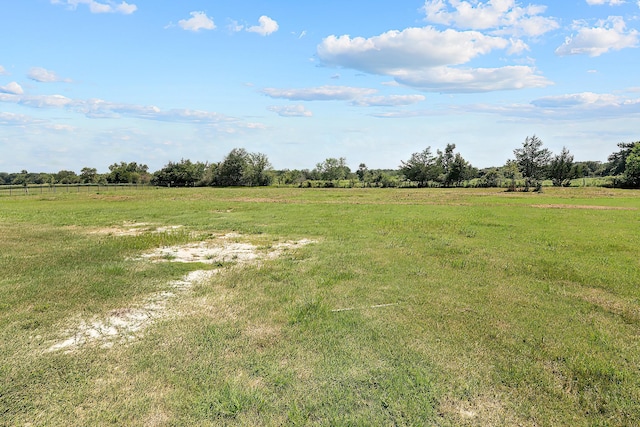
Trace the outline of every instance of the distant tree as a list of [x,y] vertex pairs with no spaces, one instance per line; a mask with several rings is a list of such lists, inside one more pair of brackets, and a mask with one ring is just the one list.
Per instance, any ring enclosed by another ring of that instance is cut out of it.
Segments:
[[541,181],[552,156],[548,149],[542,148],[543,142],[535,135],[525,139],[522,148],[513,150],[518,168],[525,181],[525,191],[528,191],[530,187],[534,186],[538,191],[541,187]]
[[198,186],[212,186],[216,185],[217,179],[217,171],[219,164],[217,163],[212,163],[207,165],[201,178],[195,185]]
[[151,176],[148,172],[148,166],[143,164],[138,164],[134,162],[127,163],[122,161],[120,164],[115,163],[109,166],[110,173],[108,174],[106,178],[109,183],[145,183],[150,182]]
[[328,158],[323,162],[317,164],[315,170],[321,179],[327,181],[337,181],[342,180],[347,178],[351,172],[350,168],[346,164],[346,159],[342,157],[338,159],[334,158]]
[[583,177],[588,176],[592,177],[601,176],[605,176],[607,172],[607,168],[608,164],[604,164],[600,161],[584,161],[580,162],[574,162],[574,168],[576,169],[575,176],[578,177]]
[[242,148],[235,148],[216,166],[216,185],[223,186],[263,186],[268,185],[272,182],[273,176],[272,167],[266,155],[259,153],[250,153]]
[[560,154],[554,156],[551,160],[548,170],[548,177],[551,179],[554,186],[569,186],[572,178],[574,178],[576,170],[573,167],[573,157],[565,146],[563,148]]
[[360,163],[359,166],[358,171],[357,169],[356,174],[360,182],[361,181],[364,185],[366,176],[369,172],[368,169],[365,163]]
[[477,174],[477,170],[471,166],[471,164],[464,159],[460,153],[456,153],[452,161],[448,165],[446,175],[445,173],[447,186],[454,185],[458,186],[462,183],[472,178]]
[[272,167],[266,155],[261,153],[249,153],[248,155],[246,168],[243,172],[244,185],[255,186],[265,186],[270,185],[273,179],[273,172]]
[[182,159],[180,162],[176,163],[170,162],[161,169],[153,174],[152,184],[160,186],[172,186],[177,187],[194,186],[202,180],[204,176],[207,164],[198,162],[193,163],[189,160]]
[[624,178],[624,185],[627,187],[636,188],[640,188],[640,142],[636,142],[634,146],[629,154],[626,158],[625,165]]
[[225,187],[240,186],[244,185],[244,172],[247,168],[249,161],[249,154],[244,148],[233,148],[217,167],[217,176],[216,185]]
[[436,158],[432,155],[430,146],[421,152],[413,153],[409,159],[401,162],[400,171],[409,181],[417,182],[419,187],[423,187],[427,185],[429,181],[437,179],[440,173],[440,169],[436,162]]
[[509,191],[516,191],[516,186],[517,180],[521,178],[522,174],[520,173],[518,163],[515,161],[517,160],[509,159],[501,169],[502,174],[505,178],[510,180],[509,185]]
[[613,153],[608,157],[607,174],[615,176],[623,174],[626,168],[626,160],[629,155],[633,149],[640,141],[636,142],[626,143],[624,142],[618,143],[619,150]]
[[307,179],[304,172],[300,170],[293,170],[285,169],[280,171],[275,172],[276,179],[278,184],[287,185],[299,185],[303,183]]
[[491,187],[500,187],[503,176],[497,168],[492,168],[483,171],[480,178],[479,182],[479,186],[488,188]]
[[400,186],[401,177],[394,171],[384,170],[375,170],[370,172],[368,180],[369,179],[378,187],[387,188],[391,188]]
[[33,183],[32,180],[33,176],[27,170],[23,170],[19,173],[14,175],[12,179],[11,184],[16,185],[22,185],[26,186]]
[[436,164],[439,169],[440,174],[438,177],[438,181],[442,183],[445,187],[449,187],[453,182],[452,177],[450,174],[455,158],[454,151],[456,147],[455,144],[447,144],[444,152],[440,150],[437,150]]
[[54,173],[54,178],[57,183],[64,184],[74,184],[79,182],[79,178],[75,172],[66,170],[62,170],[55,174]]
[[83,168],[82,168],[79,176],[80,182],[87,184],[92,183],[96,183],[98,180],[98,176],[97,169],[93,168],[85,167]]

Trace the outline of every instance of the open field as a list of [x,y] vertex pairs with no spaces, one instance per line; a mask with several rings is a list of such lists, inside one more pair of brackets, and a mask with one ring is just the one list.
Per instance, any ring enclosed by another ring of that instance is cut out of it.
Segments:
[[640,192],[595,188],[547,189],[541,194],[459,189],[219,189],[201,188],[0,197],[0,425],[137,425],[160,426],[221,425],[423,425],[458,426],[639,425],[640,413]]

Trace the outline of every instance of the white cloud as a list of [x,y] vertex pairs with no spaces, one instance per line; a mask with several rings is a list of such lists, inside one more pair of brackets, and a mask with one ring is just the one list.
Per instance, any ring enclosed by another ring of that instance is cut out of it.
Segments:
[[304,106],[299,104],[300,105],[276,106],[272,106],[268,107],[268,110],[276,113],[283,117],[310,117],[313,115],[311,111],[307,110]]
[[274,20],[264,15],[259,18],[259,25],[250,27],[245,30],[251,32],[257,33],[263,36],[267,36],[277,31],[279,27],[278,23]]
[[462,111],[481,113],[488,113],[511,117],[518,117],[526,120],[587,121],[626,118],[633,116],[640,116],[640,98],[632,98],[608,94],[600,94],[589,92],[543,97],[535,100],[529,104],[495,105],[475,105],[459,107]]
[[0,66],[0,75],[9,75],[9,74],[6,70],[1,64]]
[[0,112],[0,125],[5,126],[22,126],[45,123],[45,120],[36,119],[32,117],[24,115],[7,112]]
[[475,0],[470,1],[452,0],[426,0],[423,8],[428,22],[450,26],[454,26],[461,29],[491,30],[498,34],[522,35],[532,37],[536,37],[558,28],[560,23],[554,18],[539,16],[546,11],[546,6],[538,5],[528,5],[524,7],[514,0],[489,0],[484,2]]
[[33,80],[39,82],[59,82],[70,83],[73,81],[70,79],[60,77],[54,72],[41,67],[32,67],[28,74],[28,77]]
[[6,94],[0,93],[0,102],[8,102],[22,105],[34,108],[63,108],[73,103],[73,100],[70,99],[61,95],[42,95],[32,96],[17,94]]
[[449,29],[441,32],[432,27],[410,28],[401,31],[391,31],[369,38],[332,35],[324,39],[317,49],[319,57],[325,64],[342,66],[376,74],[393,74],[398,71],[438,66],[463,64],[480,55],[487,54],[496,49],[503,49],[509,46],[509,41],[499,37],[487,36],[473,30],[461,32]]
[[47,129],[59,132],[72,132],[76,130],[77,128],[73,126],[69,125],[61,124],[51,124],[46,126]]
[[390,111],[382,112],[371,114],[372,117],[388,119],[400,119],[422,117],[429,117],[440,116],[448,114],[446,111],[440,109],[436,110],[414,110],[394,111]]
[[565,39],[565,43],[556,49],[556,54],[561,56],[583,54],[593,57],[599,56],[612,50],[637,47],[640,39],[640,33],[634,29],[627,31],[626,24],[623,18],[618,16],[612,16],[604,20],[600,20],[595,27],[589,27],[586,23],[579,21],[574,22],[574,28],[578,33]]
[[581,108],[604,107],[620,107],[626,105],[636,105],[640,103],[639,99],[630,99],[610,94],[599,94],[591,92],[584,92],[582,93],[570,94],[555,96],[551,96],[540,98],[531,102],[531,104],[537,107],[555,109],[581,107]]
[[118,4],[118,3],[109,0],[104,3],[99,2],[95,0],[51,0],[51,4],[61,4],[69,6],[73,10],[75,10],[79,4],[84,4],[88,5],[90,12],[95,14],[102,13],[119,13],[127,15],[133,13],[137,10],[137,6],[134,4],[130,4],[124,1]]
[[84,115],[89,118],[114,118],[125,117],[159,121],[212,125],[228,123],[232,126],[244,126],[239,120],[220,113],[187,109],[178,109],[162,110],[155,106],[147,106],[131,104],[115,103],[99,99],[73,99],[60,95],[33,95],[11,94],[0,92],[0,102],[12,103],[34,108],[53,108],[66,109]]
[[475,93],[505,90],[514,90],[528,88],[539,88],[548,86],[553,83],[536,73],[534,68],[527,66],[506,66],[498,68],[477,68],[467,69],[447,67],[430,68],[420,72],[412,72],[405,75],[396,75],[396,79],[399,83],[422,90],[432,92],[455,93]]
[[297,101],[313,101],[336,100],[351,100],[370,95],[378,91],[374,89],[361,88],[342,86],[322,86],[320,87],[297,89],[283,89],[267,88],[262,90],[262,93],[272,98],[285,99]]
[[109,118],[130,117],[148,120],[201,124],[214,124],[227,121],[234,121],[236,120],[219,113],[187,109],[173,109],[164,111],[155,106],[146,106],[130,104],[114,103],[98,99],[91,99],[87,100],[79,100],[73,101],[70,105],[71,109],[88,117],[93,118]]
[[17,95],[22,95],[24,92],[22,87],[16,82],[12,82],[4,86],[0,86],[0,93],[3,93]]
[[227,26],[228,30],[232,32],[239,32],[243,30],[244,29],[244,25],[239,24],[238,22],[234,20],[230,20],[228,25]]
[[216,26],[214,22],[211,18],[207,16],[205,12],[199,11],[190,12],[191,18],[189,19],[184,19],[179,21],[178,24],[182,29],[195,32],[202,30],[212,30],[216,28]]
[[621,5],[625,3],[625,1],[623,0],[586,0],[587,4],[590,5],[606,5],[604,4],[613,5]]
[[391,95],[389,96],[379,96],[365,97],[357,99],[352,102],[353,105],[368,107],[377,106],[391,107],[411,105],[424,101],[426,97],[422,95]]
[[519,54],[525,51],[530,51],[530,47],[523,41],[519,39],[511,39],[510,42],[510,46],[507,51],[508,54]]
[[500,68],[466,68],[451,67],[464,64],[481,55],[487,54],[497,49],[526,50],[526,45],[499,37],[485,35],[477,31],[458,31],[450,29],[440,31],[432,27],[410,28],[401,31],[390,31],[378,36],[368,38],[344,36],[337,37],[332,35],[324,39],[317,49],[319,58],[326,64],[354,69],[369,73],[390,76],[400,83],[427,91],[454,92],[480,92],[548,86],[551,82],[536,74],[534,68],[523,66],[508,66]]

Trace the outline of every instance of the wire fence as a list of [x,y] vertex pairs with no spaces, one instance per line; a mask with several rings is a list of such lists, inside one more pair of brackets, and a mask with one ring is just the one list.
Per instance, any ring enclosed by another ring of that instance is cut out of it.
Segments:
[[120,191],[150,189],[154,187],[147,184],[31,184],[26,186],[22,185],[0,185],[0,196],[23,196],[52,193],[78,193],[82,192],[95,193],[111,191]]

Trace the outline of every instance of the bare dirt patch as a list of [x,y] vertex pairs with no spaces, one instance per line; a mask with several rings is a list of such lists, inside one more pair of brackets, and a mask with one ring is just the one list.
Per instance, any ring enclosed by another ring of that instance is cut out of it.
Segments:
[[101,228],[91,231],[90,234],[109,235],[118,237],[119,236],[138,236],[147,233],[162,233],[171,232],[182,228],[182,225],[168,226],[159,226],[155,224],[140,222],[126,222],[121,225]]
[[228,262],[243,263],[266,259],[273,259],[279,257],[284,250],[307,245],[313,241],[306,239],[298,241],[289,241],[276,244],[264,249],[250,243],[229,241],[241,237],[235,234],[228,234],[214,240],[175,246],[158,248],[141,255],[140,259],[146,259],[156,262],[173,262],[215,264]]
[[[207,270],[194,270],[178,280],[170,282],[165,290],[150,295],[138,303],[112,310],[106,317],[95,317],[90,320],[75,318],[68,321],[61,334],[63,338],[54,343],[48,348],[48,352],[62,351],[71,352],[89,344],[96,344],[106,348],[118,343],[126,343],[140,338],[143,331],[158,319],[180,314],[171,303],[184,294],[192,289],[195,284],[205,282],[221,271],[221,268]],[[215,240],[177,246],[158,248],[142,255],[134,260],[156,262],[197,262],[206,264],[223,263],[233,263],[233,265],[244,265],[266,259],[276,259],[287,249],[308,245],[314,241],[307,239],[279,243],[262,249],[250,243],[231,241],[242,237],[236,234],[227,234]],[[136,229],[141,227],[131,227]]]

